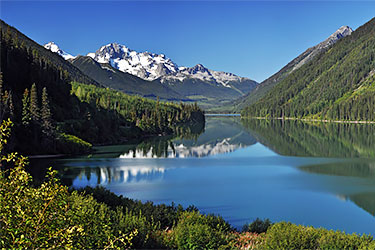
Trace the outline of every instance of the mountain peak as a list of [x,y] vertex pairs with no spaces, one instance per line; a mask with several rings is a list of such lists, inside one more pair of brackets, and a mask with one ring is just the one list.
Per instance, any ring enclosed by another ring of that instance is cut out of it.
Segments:
[[146,52],[138,52],[130,49],[124,45],[114,42],[103,46],[98,50],[94,53],[90,53],[87,55],[94,59],[100,63],[108,63],[115,68],[119,69],[119,70],[139,77],[145,80],[151,81],[156,79],[162,76],[172,74],[178,71],[178,66],[163,54],[156,54],[145,51]]
[[58,54],[64,58],[66,60],[70,59],[74,59],[76,57],[74,56],[73,56],[60,49],[58,45],[52,41],[44,45],[44,49],[45,48],[53,52]]
[[332,34],[329,38],[338,39],[342,38],[346,36],[351,35],[351,33],[354,31],[348,26],[341,26],[337,31]]
[[58,45],[51,41],[51,42],[48,43],[44,45],[45,48],[51,50],[53,52],[57,52],[59,49]]
[[200,72],[205,73],[203,72],[208,72],[208,69],[201,64],[198,64],[196,65],[191,68],[190,69],[191,73],[195,73]]

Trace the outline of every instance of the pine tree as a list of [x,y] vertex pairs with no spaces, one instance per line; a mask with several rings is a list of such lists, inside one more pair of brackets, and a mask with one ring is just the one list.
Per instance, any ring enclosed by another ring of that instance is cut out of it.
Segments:
[[15,118],[14,117],[14,109],[13,98],[11,90],[9,93],[9,114],[11,119]]
[[6,90],[5,90],[3,95],[2,96],[2,119],[6,119],[4,118],[8,117],[9,113],[9,101],[10,97],[9,96],[9,92]]
[[42,132],[48,137],[52,137],[52,136],[54,132],[54,128],[53,126],[51,113],[49,105],[48,95],[46,87],[44,87],[42,91],[42,101],[41,114]]
[[30,107],[30,103],[29,90],[26,88],[24,92],[22,102],[23,106],[22,113],[22,123],[24,127],[30,126],[29,125],[31,120]]
[[4,106],[3,102],[4,104],[3,92],[3,88],[2,73],[0,73],[0,117],[2,121],[4,117]]
[[31,88],[30,97],[30,108],[31,120],[34,122],[38,123],[40,119],[40,116],[38,104],[37,93],[36,84],[34,83]]

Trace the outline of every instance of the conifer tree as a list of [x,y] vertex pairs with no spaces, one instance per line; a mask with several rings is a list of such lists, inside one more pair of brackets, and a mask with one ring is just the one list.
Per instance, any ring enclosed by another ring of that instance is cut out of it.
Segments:
[[36,84],[34,83],[31,88],[30,95],[30,110],[31,120],[34,122],[39,122],[40,116],[38,104],[37,93]]
[[4,117],[4,107],[3,102],[4,104],[3,93],[3,88],[2,73],[0,73],[0,117],[2,121]]
[[42,91],[42,100],[41,115],[42,131],[47,137],[51,137],[52,136],[54,132],[54,128],[53,126],[51,113],[49,105],[48,95],[46,87],[44,87]]
[[11,119],[13,119],[14,115],[14,107],[12,93],[10,90],[9,95],[9,114]]
[[3,95],[2,96],[2,120],[6,118],[7,116],[8,118],[9,112],[9,98],[10,100],[9,92],[6,90],[5,90]]
[[30,103],[29,90],[26,88],[24,92],[22,102],[23,106],[22,111],[22,123],[25,127],[29,126],[31,120],[30,107]]

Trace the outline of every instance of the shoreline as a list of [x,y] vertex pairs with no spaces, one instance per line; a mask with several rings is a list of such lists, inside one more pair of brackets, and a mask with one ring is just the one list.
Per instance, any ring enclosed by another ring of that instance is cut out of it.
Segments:
[[295,120],[307,122],[315,122],[334,123],[339,123],[358,124],[375,124],[375,121],[361,121],[363,120],[355,121],[335,120],[331,120],[323,119],[325,120],[317,119],[298,118],[286,117],[285,118],[279,117],[274,117],[270,118],[262,117],[245,117],[241,116],[241,119],[249,119],[268,120]]
[[50,158],[56,158],[60,157],[67,156],[67,154],[49,154],[47,155],[40,154],[36,155],[31,155],[25,156],[30,159],[35,159]]

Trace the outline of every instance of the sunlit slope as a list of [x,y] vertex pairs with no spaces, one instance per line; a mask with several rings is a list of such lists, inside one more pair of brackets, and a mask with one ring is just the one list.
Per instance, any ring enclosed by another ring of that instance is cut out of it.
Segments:
[[257,102],[245,108],[242,113],[243,116],[258,117],[284,117],[307,118],[319,118],[341,120],[374,120],[375,116],[374,107],[375,107],[374,96],[374,79],[373,75],[375,68],[375,19],[373,19],[359,28],[349,36],[341,39],[327,51],[317,56],[309,62],[293,72],[273,88],[262,98]]

